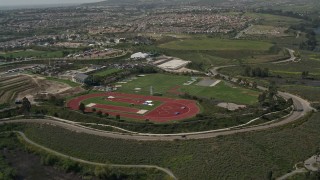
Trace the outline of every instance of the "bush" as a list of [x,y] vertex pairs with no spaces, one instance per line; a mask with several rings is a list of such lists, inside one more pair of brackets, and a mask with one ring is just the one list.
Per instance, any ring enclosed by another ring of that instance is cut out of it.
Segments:
[[102,111],[99,110],[97,113],[98,116],[101,117],[102,117],[102,113],[103,115]]

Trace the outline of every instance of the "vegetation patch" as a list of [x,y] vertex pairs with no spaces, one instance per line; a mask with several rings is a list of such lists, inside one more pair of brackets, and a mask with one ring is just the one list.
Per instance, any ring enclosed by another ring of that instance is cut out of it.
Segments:
[[[312,155],[319,147],[319,142],[320,114],[316,112],[308,121],[304,121],[300,124],[291,124],[287,126],[264,131],[244,133],[202,140],[181,141],[169,142],[143,142],[104,138],[80,133],[76,133],[56,127],[46,125],[38,126],[29,126],[25,132],[29,138],[54,150],[78,157],[88,160],[103,162],[134,164],[138,163],[143,164],[154,164],[171,169],[176,176],[181,179],[265,179],[270,172],[273,178],[286,174],[288,170],[291,170],[294,164],[307,158]],[[288,149],[292,150],[288,154]]]
[[174,41],[168,43],[162,44],[159,46],[162,48],[181,50],[222,50],[220,51],[227,50],[243,50],[262,51],[266,51],[273,46],[271,43],[261,41],[241,40],[216,39],[207,38],[205,39],[190,39]]

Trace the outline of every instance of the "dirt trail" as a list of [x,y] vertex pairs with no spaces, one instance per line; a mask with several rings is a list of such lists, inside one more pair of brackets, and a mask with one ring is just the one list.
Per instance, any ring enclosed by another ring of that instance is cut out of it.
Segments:
[[23,140],[32,145],[44,150],[57,156],[59,156],[65,158],[81,163],[97,166],[108,166],[120,168],[135,168],[152,169],[156,169],[163,172],[169,176],[173,179],[177,179],[173,173],[169,170],[165,168],[160,167],[155,165],[129,165],[113,164],[109,164],[94,162],[85,160],[67,155],[48,148],[36,143],[28,138],[27,137],[23,132],[17,131],[13,131],[16,133],[20,135],[23,139]]

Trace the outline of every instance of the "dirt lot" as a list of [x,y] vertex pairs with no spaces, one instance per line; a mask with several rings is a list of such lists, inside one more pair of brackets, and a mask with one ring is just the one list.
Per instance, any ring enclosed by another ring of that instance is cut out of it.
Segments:
[[72,87],[66,84],[58,82],[46,80],[45,78],[34,76],[27,75],[34,83],[35,84],[34,88],[30,89],[29,89],[18,94],[17,98],[20,99],[24,98],[22,97],[26,97],[28,98],[30,102],[35,103],[34,99],[37,94],[54,94],[52,95],[58,94],[67,90],[71,89]]
[[253,25],[252,28],[248,29],[245,33],[247,35],[259,35],[274,36],[279,37],[287,35],[284,33],[286,29],[286,28],[270,26],[258,25]]
[[23,97],[27,97],[31,103],[35,103],[35,98],[40,95],[45,97],[48,95],[57,95],[66,96],[75,94],[83,91],[82,87],[74,88],[66,84],[59,82],[47,80],[42,77],[30,75],[17,75],[19,76],[4,77],[0,79],[1,85],[0,91],[1,99],[0,103],[8,103],[12,102],[16,99],[22,99]]

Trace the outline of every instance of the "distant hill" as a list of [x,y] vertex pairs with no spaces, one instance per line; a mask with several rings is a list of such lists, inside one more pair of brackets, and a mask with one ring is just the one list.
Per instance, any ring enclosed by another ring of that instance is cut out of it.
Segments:
[[320,0],[280,0],[282,1],[276,0],[106,0],[101,2],[84,4],[86,6],[139,6],[162,5],[179,5],[183,4],[204,5],[211,5],[223,7],[260,7],[283,7],[288,6],[297,7],[298,10],[300,6],[302,10],[309,6],[308,5],[312,8],[319,7],[320,5]]
[[118,6],[135,5],[154,5],[156,4],[161,5],[178,4],[184,4],[192,2],[196,2],[199,0],[107,0],[103,1],[95,3],[91,3],[83,4],[87,6],[93,5],[91,6]]

